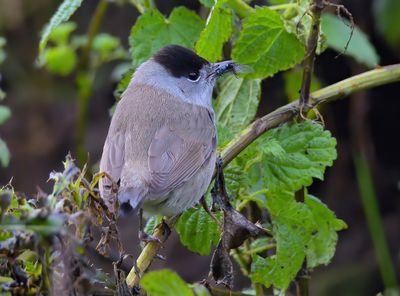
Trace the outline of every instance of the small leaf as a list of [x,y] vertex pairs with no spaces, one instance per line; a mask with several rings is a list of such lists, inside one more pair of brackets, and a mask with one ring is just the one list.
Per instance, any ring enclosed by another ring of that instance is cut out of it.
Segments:
[[210,254],[212,246],[217,244],[220,236],[220,231],[217,223],[205,211],[201,206],[196,208],[191,208],[184,212],[179,219],[175,227],[178,234],[183,245],[185,245],[190,251],[195,252],[201,255],[206,255]]
[[259,79],[252,80],[244,78],[237,78],[231,75],[232,76],[227,76],[220,82],[219,86],[220,90],[215,105],[215,110],[218,122],[222,124],[224,127],[229,129],[232,134],[236,134],[246,127],[254,118],[258,108],[261,90],[261,80]]
[[140,282],[141,287],[146,291],[148,296],[192,296],[194,295],[192,291],[184,281],[175,273],[169,270],[162,270],[150,272],[144,275]]
[[338,231],[348,228],[345,222],[336,218],[335,214],[323,203],[317,198],[308,194],[305,199],[305,203],[310,210],[314,221],[318,227],[317,232],[313,233],[310,241],[307,245],[306,253],[307,259],[307,264],[310,269],[323,264],[327,265],[335,254],[336,246],[338,238],[337,231]]
[[77,58],[76,54],[73,49],[66,45],[63,45],[51,48],[50,48],[45,51],[45,56],[46,68],[52,73],[64,76],[68,75],[74,70],[77,63]]
[[198,37],[204,25],[204,22],[197,14],[190,10],[183,7],[178,7],[173,10],[169,18],[165,19],[161,13],[157,10],[149,10],[139,17],[135,24],[132,28],[129,39],[130,49],[134,66],[135,68],[148,59],[156,52],[166,45],[175,44],[189,48],[193,48],[194,44]]
[[93,49],[100,54],[100,58],[104,60],[107,56],[111,54],[111,52],[117,48],[120,44],[120,40],[117,38],[109,34],[105,33],[101,33],[96,35],[93,41]]
[[67,23],[63,23],[56,27],[54,29],[51,33],[49,37],[49,39],[58,45],[66,45],[68,41],[68,39],[71,33],[75,30],[77,26],[74,22],[65,22]]
[[336,159],[336,139],[332,137],[329,131],[324,131],[321,125],[308,121],[297,124],[285,124],[278,128],[269,131],[258,141],[254,145],[261,145],[260,142],[269,143],[270,139],[275,139],[285,152],[284,156],[280,151],[277,155],[271,154],[263,155],[262,164],[265,187],[272,191],[278,191],[287,190],[293,192],[298,190],[302,187],[311,185],[314,177],[323,180],[325,168],[332,165],[334,159]]
[[321,21],[322,30],[323,30],[326,36],[328,46],[337,51],[352,57],[359,62],[371,68],[376,66],[379,62],[379,57],[372,43],[369,41],[368,36],[357,27],[354,28],[354,32],[346,51],[345,51],[345,46],[350,37],[351,31],[350,25],[347,20],[343,20],[336,16],[331,14],[323,14]]
[[0,105],[0,124],[2,124],[7,121],[10,117],[11,115],[11,111],[8,107]]
[[1,138],[0,141],[0,162],[3,167],[7,167],[9,163],[10,159],[10,153],[6,144]]
[[39,53],[41,54],[46,46],[48,40],[50,35],[55,28],[62,23],[68,21],[73,14],[82,4],[83,0],[64,0],[62,4],[58,8],[56,12],[52,17],[50,21],[43,30],[41,38],[39,45]]
[[301,61],[304,55],[304,47],[294,34],[287,32],[278,12],[273,11],[266,7],[262,8],[258,8],[247,18],[243,22],[243,29],[238,40],[233,49],[232,55],[234,60],[240,63],[249,65],[255,70],[247,75],[252,78],[263,78],[271,76],[279,71],[288,69]]
[[146,224],[144,228],[144,232],[150,235],[152,235],[158,223],[157,218],[156,216],[151,216],[146,222]]
[[218,0],[213,7],[207,20],[206,26],[201,33],[195,47],[198,54],[209,61],[214,62],[222,58],[222,49],[225,42],[228,41],[230,36],[232,32],[232,22],[233,22],[231,9],[226,8],[222,6],[226,0]]

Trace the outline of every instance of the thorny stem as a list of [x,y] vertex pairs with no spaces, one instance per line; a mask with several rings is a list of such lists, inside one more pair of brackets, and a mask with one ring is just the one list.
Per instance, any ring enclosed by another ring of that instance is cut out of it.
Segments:
[[[400,81],[400,64],[390,65],[391,66],[382,67],[354,76],[314,92],[311,94],[309,104],[311,108],[321,104],[339,99],[361,90],[372,88],[378,86]],[[221,151],[222,164],[224,167],[228,164],[242,151],[264,133],[269,130],[278,126],[283,123],[291,120],[295,115],[299,114],[299,101],[295,101],[285,105],[255,121],[246,128]],[[160,248],[160,244],[150,241],[142,251],[137,260],[137,266],[141,272],[147,270]],[[132,288],[140,281],[136,275],[134,266],[127,277],[127,285]],[[158,238],[163,242],[167,239],[164,234],[162,226],[158,226],[153,235]],[[175,221],[166,220],[170,228],[174,227]]]
[[[80,62],[77,79],[78,89],[79,87],[79,79],[82,79],[84,77],[90,77],[90,53],[92,46],[94,38],[100,27],[101,23],[109,4],[107,0],[100,0],[92,17],[88,29],[87,36],[88,36],[86,45],[82,50],[82,58]],[[89,100],[91,93],[83,90],[78,90],[78,121],[76,129],[76,139],[77,159],[79,164],[82,165],[85,163],[86,154],[85,156],[84,141],[86,132]]]

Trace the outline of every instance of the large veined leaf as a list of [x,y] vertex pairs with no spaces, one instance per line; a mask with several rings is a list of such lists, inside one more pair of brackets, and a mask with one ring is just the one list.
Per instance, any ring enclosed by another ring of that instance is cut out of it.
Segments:
[[[311,185],[313,178],[323,180],[325,168],[332,165],[333,161],[337,157],[336,150],[336,139],[332,137],[329,131],[324,130],[321,125],[308,121],[296,124],[294,123],[285,124],[278,128],[270,130],[259,140],[264,143],[268,143],[272,139],[277,140],[274,144],[274,151],[277,151],[276,143],[280,145],[285,153],[280,150],[278,154],[271,153],[267,150],[268,153],[262,157],[262,166],[265,184],[268,189],[272,191],[278,191],[287,190],[293,192],[298,190],[302,187]],[[263,146],[258,141],[255,145],[260,145],[261,151]]]
[[217,120],[220,123],[234,134],[240,131],[244,128],[254,119],[258,106],[260,97],[261,85],[261,80],[259,79],[252,80],[244,78],[237,78],[231,75],[232,76],[226,76],[219,84],[220,91],[216,100],[215,109]]
[[201,31],[200,37],[195,47],[198,54],[209,61],[214,62],[222,58],[222,49],[225,42],[228,41],[232,31],[232,22],[233,22],[231,9],[222,7],[223,3],[227,0],[218,0],[213,7],[207,20],[206,26],[202,32]]
[[367,35],[361,31],[358,27],[354,27],[354,32],[346,51],[344,51],[346,44],[350,38],[351,30],[349,22],[331,14],[323,14],[322,16],[321,23],[322,29],[326,37],[328,46],[333,49],[339,52],[343,52],[347,55],[352,57],[359,62],[371,68],[376,66],[379,62],[379,58],[373,45],[369,40]]
[[62,4],[58,8],[56,12],[52,17],[49,23],[45,27],[42,33],[41,39],[39,45],[39,53],[42,53],[46,45],[50,35],[55,28],[62,23],[68,21],[69,19],[74,13],[82,4],[83,0],[64,0]]
[[252,266],[252,279],[265,285],[268,287],[272,285],[277,288],[286,289],[291,281],[296,275],[302,266],[303,262],[307,258],[308,267],[315,267],[321,264],[327,264],[332,258],[337,241],[337,231],[345,228],[346,224],[341,220],[337,219],[333,213],[322,203],[314,197],[308,196],[305,197],[305,203],[296,202],[293,193],[288,193],[282,192],[278,194],[268,194],[266,200],[266,207],[271,216],[273,237],[276,242],[276,254],[266,258],[255,256]]
[[240,63],[250,65],[255,70],[247,75],[252,78],[263,78],[271,76],[279,71],[287,69],[302,61],[304,54],[304,45],[299,41],[295,35],[286,31],[284,24],[279,13],[268,8],[264,7],[255,9],[250,16],[243,21],[243,29],[238,40],[233,49],[232,55],[234,60]]
[[314,196],[308,195],[305,199],[305,203],[311,212],[313,221],[317,226],[317,231],[311,234],[311,238],[307,245],[306,251],[307,261],[307,266],[311,268],[324,264],[327,265],[331,260],[335,252],[338,238],[337,231],[348,228],[344,221],[337,219],[335,215],[327,206]]
[[183,7],[178,7],[172,11],[169,18],[165,19],[163,15],[157,10],[149,10],[139,17],[135,24],[132,28],[129,39],[131,53],[134,67],[138,66],[152,56],[156,52],[163,47],[170,44],[177,44],[189,48],[193,48],[195,42],[198,38],[204,26],[204,22],[197,14],[190,10]]
[[217,244],[220,236],[220,231],[217,223],[205,211],[201,206],[196,208],[192,208],[184,212],[180,217],[175,227],[178,234],[183,245],[185,245],[190,251],[195,252],[201,255],[206,255],[210,254],[212,246]]
[[144,275],[140,282],[141,287],[146,291],[147,295],[152,296],[192,296],[194,295],[192,291],[188,286],[177,274],[172,271],[163,269],[165,270],[162,270],[150,272]]

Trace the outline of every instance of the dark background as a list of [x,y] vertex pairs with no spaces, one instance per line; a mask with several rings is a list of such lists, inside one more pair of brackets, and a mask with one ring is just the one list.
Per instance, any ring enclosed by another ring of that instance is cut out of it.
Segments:
[[[327,127],[338,140],[338,157],[333,167],[328,169],[325,182],[316,181],[310,191],[324,201],[339,217],[347,222],[349,229],[341,232],[335,257],[329,267],[321,267],[312,273],[311,283],[312,295],[376,295],[383,287],[373,246],[368,230],[361,202],[352,159],[352,151],[359,143],[367,153],[374,179],[377,196],[392,259],[399,275],[400,269],[400,145],[399,134],[400,84],[396,83],[363,92],[325,106],[322,110]],[[12,109],[12,118],[0,128],[0,135],[7,143],[12,155],[9,167],[0,169],[0,184],[5,184],[11,179],[16,190],[34,195],[38,187],[50,192],[52,184],[47,182],[50,170],[61,170],[64,157],[70,150],[74,155],[74,132],[77,115],[76,108],[76,87],[73,79],[54,76],[34,65],[38,52],[39,33],[61,1],[45,0],[26,1],[20,0],[0,0],[0,36],[7,38],[7,59],[0,68],[2,75],[1,87],[8,94],[4,103]],[[97,73],[94,94],[91,99],[86,142],[86,148],[90,155],[90,164],[94,166],[100,157],[109,122],[109,109],[115,101],[113,93],[116,83],[109,77],[115,63],[102,66]],[[356,24],[368,34],[381,59],[380,65],[399,63],[400,58],[400,46],[389,46],[377,32],[372,12],[372,0],[342,1],[352,13]],[[156,266],[166,266],[175,270],[187,281],[201,280],[207,275],[210,258],[198,256],[185,250],[174,235],[168,242],[163,252],[167,258],[167,262],[158,262]],[[317,58],[315,73],[325,86],[366,70],[347,56],[334,57],[338,54],[329,49]],[[121,7],[110,5],[101,29],[120,38],[127,49],[127,36],[138,14],[133,6],[126,4]],[[262,103],[259,114],[267,113],[286,102],[282,89],[284,84],[281,74],[263,83]],[[127,252],[137,254],[138,250],[136,235],[136,218],[121,219],[122,238]],[[98,2],[90,0],[85,2],[72,19],[78,23],[78,33],[86,32],[89,20]],[[173,6],[183,5],[196,10],[199,6],[197,1],[158,1],[158,8],[167,15]],[[93,258],[107,268],[112,265],[103,259]]]

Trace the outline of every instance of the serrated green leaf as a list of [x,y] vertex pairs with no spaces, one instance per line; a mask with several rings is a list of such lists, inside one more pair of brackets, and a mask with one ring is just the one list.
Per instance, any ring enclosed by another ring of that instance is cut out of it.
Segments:
[[304,47],[294,34],[287,32],[279,13],[268,8],[256,8],[253,13],[243,21],[243,29],[238,40],[233,49],[232,55],[234,60],[240,63],[249,65],[255,70],[247,75],[252,78],[263,78],[271,76],[279,71],[288,69],[301,61],[304,55]]
[[169,270],[162,270],[150,272],[144,275],[140,282],[141,287],[146,291],[148,296],[192,296],[194,295],[192,291],[184,281],[175,273]]
[[219,84],[220,91],[216,100],[214,111],[216,112],[217,121],[230,130],[233,135],[239,132],[249,124],[254,118],[256,114],[260,98],[261,86],[261,80],[259,79],[252,80],[244,78],[237,78],[234,76],[226,76]]
[[207,20],[206,26],[201,33],[195,47],[198,54],[209,61],[214,62],[222,58],[222,50],[224,43],[228,41],[230,36],[232,32],[232,26],[233,18],[231,9],[222,6],[226,0],[218,0],[213,7]]
[[212,246],[218,243],[220,236],[220,231],[218,225],[205,211],[201,206],[196,208],[190,208],[181,215],[175,227],[182,243],[184,245],[191,251],[202,255],[206,255],[210,254]]
[[367,35],[361,31],[358,27],[354,27],[354,32],[346,51],[344,51],[347,42],[350,37],[351,29],[348,21],[331,14],[323,14],[321,20],[321,25],[327,39],[327,43],[329,47],[341,53],[342,51],[346,55],[350,56],[359,62],[371,68],[375,67],[379,62],[379,57],[373,45],[369,40]]
[[336,218],[333,212],[329,210],[326,206],[313,196],[305,195],[305,203],[295,202],[294,193],[281,192],[279,193],[268,193],[266,207],[271,216],[273,237],[276,242],[276,254],[270,257],[264,258],[255,256],[252,266],[252,279],[265,285],[268,287],[272,285],[277,288],[286,289],[291,281],[293,280],[300,269],[305,258],[307,258],[308,267],[315,267],[321,264],[327,264],[331,259],[335,251],[337,240],[337,235],[336,231],[346,228],[346,224],[341,220]]
[[39,45],[39,54],[41,54],[46,46],[48,40],[50,35],[55,28],[62,23],[68,21],[73,14],[82,4],[83,0],[64,0],[62,4],[58,8],[56,12],[52,17],[49,23],[45,27],[42,33],[41,39]]
[[305,256],[305,252],[304,247],[309,239],[308,225],[312,222],[310,212],[304,204],[295,201],[293,194],[285,193],[268,196],[267,200],[268,210],[272,218],[273,234],[277,246],[275,255],[264,259],[255,255],[252,267],[252,273],[251,277],[253,281],[261,283],[268,287],[272,285],[277,288],[286,289],[302,266]]
[[374,3],[373,10],[375,19],[375,23],[377,28],[379,32],[385,39],[389,44],[395,48],[399,48],[400,40],[400,27],[398,24],[400,17],[400,1],[396,0],[375,0]]
[[75,51],[67,45],[62,45],[55,47],[49,48],[45,51],[44,56],[47,69],[52,73],[64,76],[68,75],[74,70],[77,63],[77,57]]
[[10,159],[10,153],[6,144],[1,138],[0,141],[0,162],[3,167],[7,167],[9,163]]
[[8,107],[0,105],[0,124],[2,124],[7,121],[10,117],[11,115],[11,111]]
[[308,121],[297,124],[291,123],[269,131],[258,141],[253,145],[262,145],[260,142],[268,143],[272,138],[276,140],[285,152],[285,156],[269,154],[264,156],[262,161],[265,186],[272,191],[278,191],[287,190],[293,192],[298,190],[302,187],[311,185],[314,177],[323,180],[325,168],[332,165],[333,161],[337,157],[336,150],[336,139],[332,137],[329,131],[324,131],[321,125]]
[[330,262],[335,252],[338,238],[337,231],[339,231],[347,228],[346,224],[343,220],[337,219],[334,213],[323,203],[317,198],[308,194],[305,198],[305,203],[311,212],[314,222],[318,227],[316,232],[312,233],[311,238],[306,248],[307,264],[309,268],[313,268],[319,265],[325,264],[326,265]]
[[139,17],[135,24],[132,28],[129,39],[131,56],[132,54],[133,65],[135,68],[148,59],[156,52],[163,47],[170,44],[177,44],[189,48],[193,48],[195,41],[197,40],[204,25],[204,22],[197,14],[190,10],[183,7],[178,7],[173,10],[169,18],[165,19],[163,15],[157,10],[149,10]]

